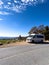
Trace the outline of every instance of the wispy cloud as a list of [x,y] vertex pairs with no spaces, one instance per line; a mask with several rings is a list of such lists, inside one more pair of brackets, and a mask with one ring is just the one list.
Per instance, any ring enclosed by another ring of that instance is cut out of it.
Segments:
[[[18,13],[24,10],[26,10],[27,6],[33,6],[37,4],[41,3],[41,4],[45,2],[45,0],[0,0],[0,9],[5,9],[13,11],[18,12]],[[8,15],[10,13],[6,12],[0,12],[1,15]]]
[[0,5],[4,4],[3,3],[2,0],[0,0]]
[[4,19],[0,18],[0,22],[1,21]]
[[1,11],[0,10],[0,15],[9,15],[10,13],[9,12]]

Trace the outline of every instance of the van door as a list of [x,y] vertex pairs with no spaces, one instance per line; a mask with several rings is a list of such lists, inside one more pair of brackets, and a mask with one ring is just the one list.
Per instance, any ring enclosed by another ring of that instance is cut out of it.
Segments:
[[44,36],[40,35],[37,35],[37,38],[38,42],[43,42]]
[[36,36],[35,34],[33,38],[34,42],[38,42],[37,34]]
[[41,40],[41,38],[37,35],[35,35],[34,38],[34,42],[40,42]]

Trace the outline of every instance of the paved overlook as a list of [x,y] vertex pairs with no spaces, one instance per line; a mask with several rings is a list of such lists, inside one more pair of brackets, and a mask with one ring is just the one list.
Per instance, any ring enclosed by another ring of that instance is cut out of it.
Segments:
[[0,48],[0,65],[49,65],[49,44],[43,44],[39,45],[41,44],[34,45],[30,44],[31,45],[26,45],[22,46],[24,45],[20,46],[17,46],[5,48]]

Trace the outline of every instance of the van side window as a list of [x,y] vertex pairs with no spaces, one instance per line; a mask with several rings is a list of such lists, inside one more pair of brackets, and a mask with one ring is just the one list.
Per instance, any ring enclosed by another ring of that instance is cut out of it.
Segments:
[[37,35],[37,38],[44,38],[44,36]]

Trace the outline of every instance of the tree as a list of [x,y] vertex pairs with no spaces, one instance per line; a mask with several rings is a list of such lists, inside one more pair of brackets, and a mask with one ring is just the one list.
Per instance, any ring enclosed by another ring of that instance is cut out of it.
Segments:
[[47,31],[49,31],[49,26],[46,26],[45,29]]
[[30,29],[29,34],[38,33],[42,33],[43,29],[44,31],[45,29],[44,25],[41,25],[37,27],[36,26],[31,28],[31,31]]
[[45,32],[44,30],[45,39],[48,40],[49,40],[49,26],[45,26]]
[[20,41],[22,38],[20,34],[18,38]]
[[29,34],[37,33],[38,30],[36,26],[34,28],[33,26],[29,32]]
[[37,33],[41,33],[45,35],[45,39],[48,40],[49,40],[49,26],[39,25],[41,26],[36,27],[38,26],[34,27],[33,26],[29,32],[29,34]]

